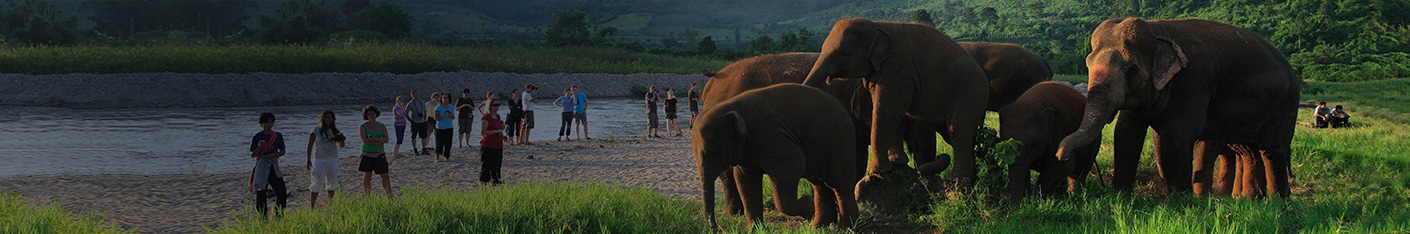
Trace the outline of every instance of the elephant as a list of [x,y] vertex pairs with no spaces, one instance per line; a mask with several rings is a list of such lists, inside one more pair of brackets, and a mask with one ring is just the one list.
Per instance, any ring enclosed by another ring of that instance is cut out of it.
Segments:
[[1286,198],[1291,194],[1288,185],[1290,145],[1295,129],[1299,95],[1297,75],[1285,56],[1265,39],[1248,30],[1209,20],[1193,19],[1144,20],[1133,17],[1107,19],[1095,29],[1091,38],[1092,52],[1086,57],[1089,89],[1081,127],[1060,142],[1059,159],[1065,159],[1081,147],[1097,139],[1105,125],[1115,119],[1113,146],[1114,167],[1112,187],[1128,191],[1132,189],[1147,129],[1152,129],[1158,168],[1171,193],[1193,192],[1196,196],[1204,196],[1210,183],[1214,155],[1194,148],[1198,141],[1247,146],[1263,164],[1264,170],[1255,172],[1266,178],[1266,188]]
[[[1217,156],[1219,165],[1212,184],[1220,194],[1231,195],[1237,198],[1256,198],[1264,196],[1267,180],[1266,176],[1261,176],[1255,172],[1266,172],[1267,168],[1260,159],[1259,152],[1251,150],[1252,148],[1247,145],[1231,144],[1225,144],[1220,142],[1202,141],[1197,141],[1195,151],[1209,157]],[[1213,163],[1213,158],[1204,158],[1209,163]]]
[[744,169],[757,171],[771,176],[776,205],[782,210],[797,204],[782,199],[796,197],[797,184],[800,178],[808,180],[815,188],[813,226],[823,226],[839,220],[843,225],[850,225],[858,215],[857,203],[851,191],[856,182],[854,152],[855,135],[850,127],[852,120],[840,102],[816,101],[833,97],[817,89],[796,84],[780,84],[745,92],[726,102],[715,104],[713,108],[704,110],[695,122],[699,128],[692,132],[692,147],[698,164],[704,208],[712,227],[717,227],[714,217],[714,179],[726,170],[733,168],[747,217],[751,224],[762,219],[762,179],[760,173],[744,174]]
[[[820,53],[778,53],[757,56],[735,62],[716,72],[701,72],[709,78],[702,89],[702,111],[710,109],[717,105],[733,98],[744,92],[779,84],[788,83],[801,84]],[[858,121],[856,113],[870,113],[869,95],[866,89],[860,88],[860,80],[835,82],[826,92],[833,96],[853,113],[853,124],[856,135],[869,134],[869,125]],[[733,171],[727,171],[718,176],[723,183],[724,200],[728,214],[743,214],[743,205],[736,190],[735,180]],[[865,171],[868,143],[865,138],[857,138],[855,145],[856,176],[859,180]],[[783,214],[795,216],[806,216],[813,213],[809,197],[797,198],[798,206],[778,206]],[[745,173],[753,173],[746,169]],[[856,97],[868,98],[863,100]]]
[[1073,160],[1059,161],[1056,156],[1059,142],[1070,133],[1076,131],[1081,122],[1086,98],[1068,85],[1051,82],[1042,82],[1029,89],[1013,102],[999,110],[1000,138],[1020,141],[1019,154],[1009,168],[1008,201],[1013,202],[1021,200],[1025,195],[1030,183],[1029,170],[1039,171],[1038,186],[1044,193],[1055,194],[1065,189],[1069,192],[1075,192],[1091,168],[1100,149],[1100,140],[1093,141],[1076,150]]
[[[918,129],[940,129],[939,134],[955,149],[951,177],[956,179],[962,187],[972,186],[976,174],[974,150],[975,131],[983,122],[988,100],[988,85],[982,69],[966,51],[946,35],[930,26],[914,23],[882,22],[850,17],[836,22],[821,49],[821,54],[804,81],[804,85],[824,89],[832,78],[853,79],[860,78],[871,94],[872,107],[870,143],[874,157],[867,165],[868,177],[863,179],[863,184],[886,180],[879,175],[897,165],[904,166],[910,160],[902,149],[902,139],[906,134],[903,123],[906,119]],[[874,181],[872,174],[878,175]]]

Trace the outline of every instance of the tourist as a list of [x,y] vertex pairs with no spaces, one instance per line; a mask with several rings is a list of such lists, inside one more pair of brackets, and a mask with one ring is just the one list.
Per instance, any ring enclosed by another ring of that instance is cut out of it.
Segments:
[[501,177],[501,169],[503,157],[503,145],[505,136],[503,134],[505,127],[499,117],[498,112],[501,102],[495,101],[488,105],[488,110],[481,118],[482,123],[481,157],[482,165],[479,179],[481,186],[487,186],[491,183],[498,184],[502,184]]
[[1324,128],[1328,127],[1331,110],[1326,106],[1326,102],[1319,102],[1317,107],[1315,108],[1314,113],[1315,122],[1313,128]]
[[[414,155],[423,155],[429,153],[423,150],[427,145],[427,141],[429,140],[427,123],[428,117],[426,111],[427,107],[423,101],[419,98],[417,90],[411,90],[411,100],[407,103],[405,112],[410,124],[410,130],[411,134],[410,138],[412,151]],[[421,139],[421,147],[417,148],[417,139]]]
[[436,135],[436,126],[435,122],[437,121],[435,108],[439,107],[443,98],[442,97],[446,95],[438,92],[434,92],[426,103],[425,115],[428,123],[425,127],[428,134],[424,136],[423,141],[422,152],[426,154],[434,154],[430,152],[434,149],[427,146],[429,144],[431,138]]
[[391,183],[388,176],[389,166],[389,162],[386,157],[383,145],[388,142],[385,125],[377,121],[376,117],[380,116],[380,112],[375,106],[369,105],[362,109],[362,117],[366,122],[359,126],[359,136],[363,144],[361,148],[361,156],[358,171],[364,172],[362,183],[363,192],[365,197],[371,194],[371,181],[374,173],[380,176],[383,188],[389,198],[392,197]]
[[256,208],[262,217],[267,218],[267,199],[274,196],[276,204],[276,216],[280,216],[287,204],[288,193],[282,173],[279,169],[278,159],[286,153],[284,139],[281,134],[272,130],[275,122],[274,114],[266,112],[260,114],[258,120],[262,130],[252,137],[250,145],[250,156],[256,159],[255,165],[252,171],[249,191],[256,194]]
[[664,109],[668,127],[667,134],[668,136],[672,132],[677,132],[676,136],[682,136],[683,132],[677,125],[676,118],[677,120],[677,104],[678,102],[675,95],[675,91],[671,88],[666,89],[666,99],[663,106]]
[[469,97],[470,93],[469,88],[462,90],[462,96],[456,102],[456,108],[458,112],[458,126],[460,129],[458,136],[460,149],[461,148],[469,147],[473,123],[473,116],[476,103]]
[[648,137],[659,137],[656,133],[658,125],[658,116],[656,108],[656,103],[660,100],[657,92],[655,86],[651,86],[648,90],[645,99],[647,103],[648,113],[647,112],[648,124]]
[[561,116],[561,125],[557,141],[561,141],[571,133],[572,127],[572,121],[574,113],[574,107],[576,103],[572,93],[571,88],[563,90],[563,96],[560,97],[553,102],[554,105],[562,109]]
[[435,147],[435,161],[439,161],[443,156],[448,163],[450,160],[450,152],[453,146],[455,109],[451,105],[451,99],[449,95],[443,95],[439,106],[434,109],[435,113],[434,117],[437,123],[435,133],[436,142]]
[[318,124],[309,135],[309,140],[306,153],[306,169],[310,171],[310,206],[315,208],[320,192],[326,192],[329,199],[333,198],[335,190],[339,187],[337,178],[338,160],[338,149],[345,146],[345,137],[336,126],[336,118],[332,110],[324,110],[320,115]]
[[400,151],[400,147],[402,144],[404,139],[404,135],[407,125],[407,119],[405,103],[403,100],[402,96],[397,96],[395,100],[395,104],[392,109],[394,113],[394,128],[396,139],[396,143],[394,147],[394,156],[401,156]]
[[513,89],[510,94],[511,99],[508,103],[509,107],[509,112],[506,121],[507,128],[505,128],[506,138],[510,144],[518,144],[518,140],[517,135],[524,116],[524,112],[522,102],[522,97],[518,89]]
[[693,119],[699,112],[699,106],[700,92],[697,91],[697,83],[692,82],[689,90],[688,91],[688,99],[689,109],[692,115],[688,124],[693,123]]
[[537,91],[537,87],[531,84],[526,86],[521,99],[524,111],[524,115],[518,135],[520,144],[529,145],[533,145],[530,141],[530,134],[532,129],[534,128],[535,122],[534,108],[537,100],[533,97],[533,93]]
[[1330,118],[1330,124],[1332,128],[1338,128],[1347,127],[1349,123],[1349,119],[1350,115],[1346,113],[1341,105],[1336,105],[1330,112],[1329,116]]
[[574,118],[578,124],[579,128],[578,135],[578,139],[581,140],[585,138],[589,140],[593,138],[587,137],[587,117],[585,112],[587,99],[585,94],[579,90],[577,86],[572,86],[571,88],[574,94],[575,99],[574,112]]

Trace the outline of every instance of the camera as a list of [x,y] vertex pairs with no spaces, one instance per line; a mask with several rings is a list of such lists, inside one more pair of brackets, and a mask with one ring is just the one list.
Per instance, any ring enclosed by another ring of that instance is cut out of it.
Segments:
[[347,138],[344,134],[340,133],[336,133],[336,135],[330,139],[333,141],[345,141]]

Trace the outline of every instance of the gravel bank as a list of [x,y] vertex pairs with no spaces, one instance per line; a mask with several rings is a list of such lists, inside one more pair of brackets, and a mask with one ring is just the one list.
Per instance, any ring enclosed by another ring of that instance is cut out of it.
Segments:
[[291,105],[313,105],[388,102],[398,95],[406,95],[413,89],[421,90],[423,96],[435,92],[459,91],[468,88],[479,98],[487,91],[507,94],[510,89],[521,89],[526,84],[535,84],[541,88],[541,92],[555,93],[575,84],[591,98],[630,96],[632,86],[649,86],[687,88],[691,82],[703,83],[708,77],[697,74],[686,75],[670,74],[525,74],[470,72],[457,72],[435,72],[415,74],[359,73],[276,74],[272,73],[230,74],[150,73],[116,74],[78,74],[42,75],[0,74],[0,106],[37,106],[83,108],[130,108],[276,106]]

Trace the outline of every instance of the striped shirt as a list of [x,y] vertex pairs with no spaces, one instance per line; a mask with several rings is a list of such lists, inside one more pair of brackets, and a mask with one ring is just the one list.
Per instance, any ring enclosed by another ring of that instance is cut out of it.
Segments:
[[393,107],[394,117],[394,126],[407,126],[407,119],[405,115],[403,110],[405,109],[402,105],[398,104]]

